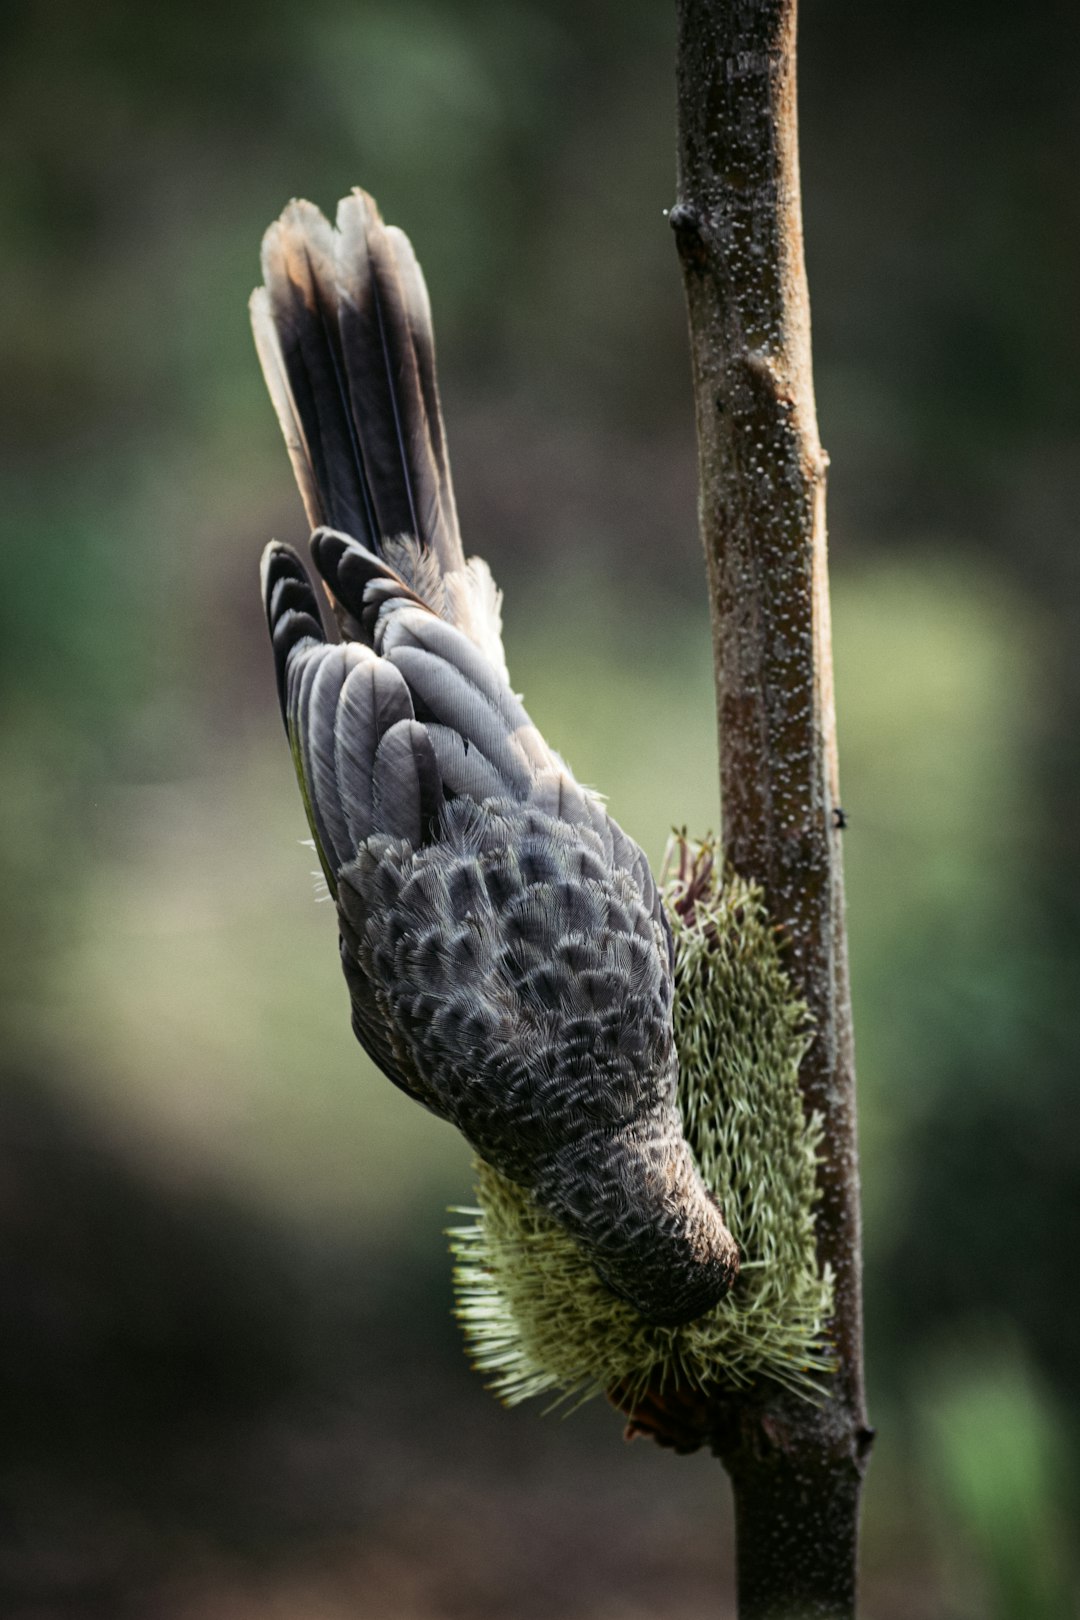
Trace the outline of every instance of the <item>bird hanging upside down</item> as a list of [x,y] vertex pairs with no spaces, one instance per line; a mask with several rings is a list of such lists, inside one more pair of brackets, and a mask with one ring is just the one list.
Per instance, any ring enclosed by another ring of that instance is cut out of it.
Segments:
[[655,1324],[680,1324],[704,1312],[728,1290],[738,1270],[738,1248],[694,1166],[677,1111],[670,933],[646,856],[542,739],[509,684],[501,641],[500,596],[483,561],[463,557],[437,390],[430,309],[424,280],[407,236],[383,223],[371,198],[358,189],[340,204],[335,230],[310,203],[293,202],[263,239],[263,281],[250,304],[258,353],[313,531],[310,548],[342,638],[329,641],[309,575],[293,549],[273,542],[263,555],[262,580],[283,715],[312,834],[339,917],[340,949],[357,1040],[393,1083],[459,1128],[482,1158],[524,1187],[575,1239],[605,1284]]

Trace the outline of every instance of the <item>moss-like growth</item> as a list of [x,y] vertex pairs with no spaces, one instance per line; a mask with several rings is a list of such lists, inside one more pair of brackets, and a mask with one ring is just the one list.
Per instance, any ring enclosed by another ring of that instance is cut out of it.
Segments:
[[721,882],[717,852],[711,843],[693,846],[680,838],[664,892],[675,941],[675,1033],[680,1062],[679,1098],[685,1132],[706,1184],[717,1197],[743,1254],[740,1276],[730,1294],[703,1317],[675,1329],[650,1325],[606,1289],[570,1238],[524,1191],[482,1161],[476,1161],[478,1208],[457,1211],[473,1222],[451,1230],[458,1314],[472,1359],[494,1393],[509,1404],[552,1392],[582,1399],[619,1385],[635,1397],[648,1386],[743,1387],[764,1375],[812,1398],[832,1360],[822,1327],[832,1305],[832,1277],[819,1271],[815,1256],[813,1212],[819,1121],[804,1119],[796,1073],[808,1039],[806,1007],[794,998],[759,891],[734,876]]

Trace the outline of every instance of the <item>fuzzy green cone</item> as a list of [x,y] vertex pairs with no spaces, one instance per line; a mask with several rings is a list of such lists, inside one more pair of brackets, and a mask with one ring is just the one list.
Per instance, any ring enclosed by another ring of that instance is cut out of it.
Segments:
[[796,1076],[808,1040],[805,1007],[794,999],[759,891],[735,877],[720,882],[718,853],[710,842],[695,846],[680,838],[665,895],[675,943],[675,1033],[680,1062],[679,1098],[685,1133],[706,1184],[718,1199],[744,1258],[732,1292],[704,1316],[674,1329],[651,1325],[606,1289],[570,1238],[524,1191],[482,1161],[476,1161],[478,1208],[457,1211],[473,1221],[450,1232],[458,1313],[472,1360],[495,1394],[509,1404],[548,1393],[584,1399],[619,1385],[633,1398],[649,1387],[742,1387],[765,1375],[812,1399],[832,1361],[822,1327],[832,1308],[832,1278],[817,1267],[814,1239],[815,1163],[820,1132],[818,1120],[805,1121]]

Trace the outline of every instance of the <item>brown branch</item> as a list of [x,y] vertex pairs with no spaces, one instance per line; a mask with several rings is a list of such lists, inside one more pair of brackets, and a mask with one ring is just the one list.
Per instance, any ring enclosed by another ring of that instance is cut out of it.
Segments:
[[787,937],[790,972],[814,1019],[814,1037],[800,1075],[806,1109],[822,1114],[825,1130],[817,1224],[819,1255],[836,1277],[836,1314],[830,1327],[840,1365],[820,1409],[769,1388],[748,1399],[714,1401],[706,1419],[712,1444],[731,1475],[736,1503],[739,1610],[742,1620],[854,1615],[858,1498],[870,1442],[863,1393],[859,1208],[852,1035],[847,977],[825,533],[825,455],[818,440],[811,368],[809,305],[803,257],[796,113],[795,0],[678,0],[679,198],[671,213],[685,279],[696,403],[701,482],[700,515],[712,606],[726,859],[736,871],[762,884],[771,912]]

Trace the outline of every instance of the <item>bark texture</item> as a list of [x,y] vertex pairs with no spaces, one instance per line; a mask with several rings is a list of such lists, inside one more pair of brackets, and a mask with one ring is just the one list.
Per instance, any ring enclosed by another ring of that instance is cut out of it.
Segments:
[[796,110],[795,0],[679,0],[678,89],[679,139],[678,200],[671,213],[686,286],[700,456],[700,516],[712,606],[726,858],[735,871],[762,884],[771,913],[787,938],[789,971],[811,1010],[815,1035],[801,1072],[805,1107],[822,1115],[826,1127],[817,1222],[819,1254],[835,1274],[837,1374],[820,1409],[767,1388],[744,1400],[717,1400],[697,1418],[732,1478],[736,1507],[740,1620],[782,1620],[853,1615],[859,1490],[870,1444],[863,1391],[859,1203],[853,1052],[847,970],[825,531],[826,458],[818,438],[812,380],[809,307],[803,255]]

